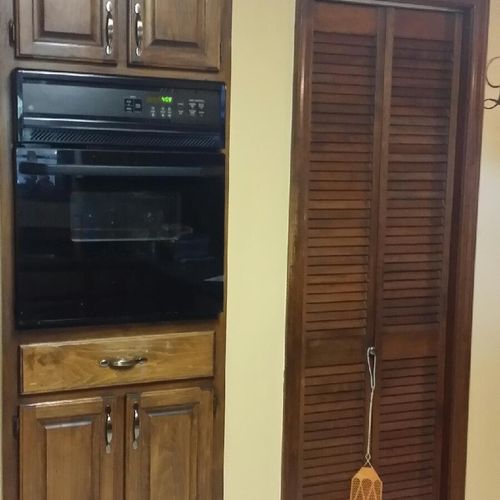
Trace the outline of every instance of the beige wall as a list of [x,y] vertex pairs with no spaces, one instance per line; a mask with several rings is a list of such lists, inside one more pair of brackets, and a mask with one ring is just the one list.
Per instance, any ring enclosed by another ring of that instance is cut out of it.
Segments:
[[[493,110],[485,111],[477,247],[475,300],[474,317],[470,406],[467,484],[467,500],[478,500],[484,498],[500,498],[500,491],[498,487],[498,478],[500,474],[500,280],[500,107]],[[489,48],[489,58],[500,55],[500,0],[492,0]],[[500,59],[492,68],[491,74],[495,81],[500,85]],[[487,97],[498,97],[498,91],[487,90]],[[496,480],[496,494],[491,490]]]
[[293,61],[294,0],[234,0],[232,102],[230,158],[228,280],[228,310],[225,481],[226,500],[278,500],[280,491],[285,302],[287,254],[291,112]]
[[[226,500],[279,500],[281,462],[282,398],[287,246],[288,205],[294,0],[234,0],[233,33],[233,75],[229,242],[227,407],[225,473]],[[500,108],[486,113],[480,205],[472,369],[467,491],[467,500],[496,497],[488,491],[500,470],[500,387],[500,126]],[[490,55],[500,55],[500,0],[491,0],[493,13]]]

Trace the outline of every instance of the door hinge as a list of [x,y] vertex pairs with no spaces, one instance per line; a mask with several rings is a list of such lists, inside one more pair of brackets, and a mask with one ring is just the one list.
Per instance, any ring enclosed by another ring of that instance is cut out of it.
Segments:
[[19,415],[18,417],[17,415],[13,417],[13,423],[12,421],[13,427],[13,434],[16,439],[20,438],[19,437],[20,431],[20,422]]
[[16,31],[15,24],[13,20],[10,20],[8,24],[9,40],[10,46],[14,46],[16,42]]

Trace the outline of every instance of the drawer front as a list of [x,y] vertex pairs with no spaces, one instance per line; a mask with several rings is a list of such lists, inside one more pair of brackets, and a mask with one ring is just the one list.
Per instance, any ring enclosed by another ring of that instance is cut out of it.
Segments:
[[113,338],[96,340],[35,344],[21,346],[21,363],[22,379],[21,388],[23,395],[99,387],[195,378],[212,377],[214,369],[214,332],[201,332],[177,333]]

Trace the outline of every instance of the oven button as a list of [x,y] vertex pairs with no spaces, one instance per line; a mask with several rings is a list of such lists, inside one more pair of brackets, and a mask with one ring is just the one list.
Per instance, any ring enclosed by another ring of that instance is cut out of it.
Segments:
[[197,110],[195,109],[191,109],[190,108],[189,113],[191,117],[196,117],[197,115]]
[[134,110],[134,99],[130,98],[125,98],[124,101],[124,108],[125,112],[133,112]]
[[143,107],[142,104],[142,100],[140,99],[135,99],[134,102],[134,111],[137,112],[142,112]]
[[156,109],[153,105],[150,109],[150,114],[152,118],[156,118]]

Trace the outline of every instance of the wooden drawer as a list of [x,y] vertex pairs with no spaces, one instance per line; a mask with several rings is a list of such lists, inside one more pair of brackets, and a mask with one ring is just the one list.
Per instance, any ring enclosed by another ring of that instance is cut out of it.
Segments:
[[177,333],[111,338],[106,339],[52,343],[21,345],[21,390],[23,394],[33,394],[108,386],[194,378],[212,377],[214,369],[214,332],[203,332]]

